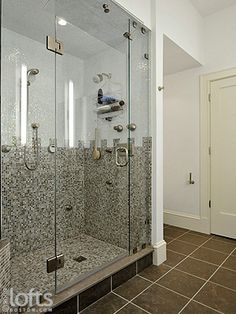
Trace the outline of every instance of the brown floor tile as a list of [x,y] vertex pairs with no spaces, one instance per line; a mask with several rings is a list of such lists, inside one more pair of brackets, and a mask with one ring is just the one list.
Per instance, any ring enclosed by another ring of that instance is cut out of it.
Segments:
[[210,239],[208,242],[203,245],[203,247],[209,248],[223,253],[230,254],[233,250],[235,248],[233,244],[224,242],[223,241],[213,240],[215,239]]
[[179,293],[187,297],[193,297],[193,296],[201,287],[205,282],[205,280],[200,279],[190,275],[182,272],[175,269],[174,269],[164,276],[164,277],[157,281],[157,284],[159,284]]
[[121,298],[117,296],[112,293],[110,293],[98,301],[87,308],[80,313],[83,314],[112,314],[126,304],[127,302],[125,301]]
[[234,245],[235,248],[236,246],[236,240],[234,239],[224,237],[215,235],[213,237],[214,240],[222,241],[223,242],[230,243]]
[[236,290],[236,272],[222,268],[220,268],[216,273],[210,280],[212,282],[217,283],[225,287],[227,287]]
[[236,256],[231,255],[226,261],[223,265],[222,267],[223,267],[236,271]]
[[163,264],[159,266],[152,265],[144,270],[139,275],[149,280],[154,282],[155,281],[158,279],[168,271],[172,268],[166,265]]
[[186,256],[178,253],[167,250],[167,260],[163,263],[165,264],[172,267],[176,266],[179,262],[185,258],[186,258]]
[[197,250],[197,246],[177,240],[174,240],[174,241],[167,245],[167,249],[172,250],[176,252],[181,253],[187,255],[188,255],[194,251],[196,248]]
[[207,234],[194,231],[191,231],[190,229],[189,233],[195,235],[201,236],[207,238],[209,238],[214,237],[210,234]]
[[166,243],[168,243],[174,240],[173,239],[173,238],[165,236],[164,237],[164,241],[165,239]]
[[191,301],[181,313],[182,314],[214,314],[220,313],[214,310],[207,307],[194,301]]
[[137,305],[153,314],[158,314],[163,313],[174,314],[178,313],[181,308],[187,303],[189,299],[186,298],[166,289],[155,284],[149,288],[145,291],[132,302],[136,304],[138,304]]
[[178,238],[178,240],[187,242],[191,244],[197,245],[198,246],[202,244],[206,241],[207,241],[207,239],[203,237],[196,235],[188,233]]
[[226,254],[219,252],[214,251],[203,247],[200,247],[198,250],[190,255],[198,259],[209,262],[210,263],[217,265],[219,265],[224,261],[227,256]]
[[203,261],[200,261],[192,258],[188,258],[185,260],[179,265],[176,268],[186,272],[193,275],[197,276],[204,279],[208,279],[214,272],[217,268],[217,266],[213,265],[210,264]]
[[114,292],[126,299],[130,300],[137,296],[140,293],[149,286],[152,284],[148,281],[137,276],[136,276],[120,286],[116,289],[115,288]]
[[236,312],[236,292],[209,282],[203,288],[196,296],[195,299],[200,302],[213,308],[224,313],[231,314],[235,314]]
[[171,238],[175,238],[179,236],[184,234],[184,233],[188,231],[187,229],[180,228],[172,226],[167,227],[169,228],[164,228],[164,236],[171,237]]
[[121,309],[117,314],[144,314],[147,313],[136,306],[132,304],[128,304],[128,305]]

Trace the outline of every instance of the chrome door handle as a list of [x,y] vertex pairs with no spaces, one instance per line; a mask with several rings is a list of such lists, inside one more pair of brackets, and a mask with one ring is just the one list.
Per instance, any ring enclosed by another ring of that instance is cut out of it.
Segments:
[[[120,147],[116,148],[116,165],[120,167],[124,167],[128,164],[129,160],[128,155],[128,149],[124,147]],[[119,152],[125,152],[125,161],[124,163],[120,163],[119,160]]]

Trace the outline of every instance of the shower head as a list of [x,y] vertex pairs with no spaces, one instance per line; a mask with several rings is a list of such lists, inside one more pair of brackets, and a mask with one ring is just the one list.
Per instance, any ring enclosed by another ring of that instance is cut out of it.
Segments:
[[35,68],[31,69],[30,68],[27,72],[27,76],[28,80],[27,83],[29,87],[30,85],[35,79],[35,77],[38,73],[39,75],[39,69]]
[[93,82],[97,84],[103,81],[104,77],[108,77],[106,78],[111,79],[112,76],[111,73],[100,73],[93,77]]

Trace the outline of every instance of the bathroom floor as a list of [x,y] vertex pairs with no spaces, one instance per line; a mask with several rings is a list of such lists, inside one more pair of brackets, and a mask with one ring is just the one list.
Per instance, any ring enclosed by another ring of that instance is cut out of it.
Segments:
[[[58,242],[58,254],[63,253],[65,257],[65,266],[57,271],[57,285],[59,289],[66,284],[70,285],[78,280],[78,277],[82,275],[97,269],[97,268],[123,256],[127,255],[126,250],[102,241],[84,234],[82,234],[78,237]],[[55,292],[55,273],[48,274],[46,270],[46,260],[55,255],[55,247],[52,245],[44,249],[37,250],[26,254],[26,253],[11,259],[11,287],[13,287],[15,291],[22,292],[27,292],[31,289],[34,288],[41,292],[48,291]],[[79,257],[83,257],[81,262]]]
[[212,235],[206,235],[180,228],[165,225],[164,231],[167,244],[167,259],[165,263],[158,267],[153,265],[146,269],[138,275],[122,285],[109,294],[80,313],[85,314],[111,314],[115,313],[124,314],[160,313],[207,314],[221,313],[236,314],[236,240],[229,239]]

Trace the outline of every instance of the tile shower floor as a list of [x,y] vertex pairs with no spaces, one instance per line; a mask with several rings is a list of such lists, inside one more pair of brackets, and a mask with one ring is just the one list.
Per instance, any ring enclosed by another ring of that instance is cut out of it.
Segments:
[[[84,234],[82,234],[78,237],[58,242],[58,253],[63,253],[65,257],[65,267],[57,271],[57,286],[59,287],[70,284],[77,281],[78,277],[91,271],[118,258],[126,255],[126,250],[102,241]],[[13,287],[15,291],[22,292],[27,292],[31,289],[34,288],[41,292],[48,291],[54,292],[55,288],[55,274],[53,273],[48,274],[46,270],[46,259],[55,255],[55,247],[52,245],[45,248],[28,253],[22,254],[11,259],[11,287]],[[86,260],[79,262],[75,261],[75,259],[82,255]]]
[[119,287],[109,294],[80,313],[85,314],[142,314],[146,313],[171,314],[179,313],[186,314],[215,314],[219,313],[232,314],[236,314],[236,241],[225,238],[212,235],[206,235],[180,228],[169,226],[165,226],[164,230],[167,247],[167,259],[165,263],[158,267],[153,265],[143,271]]

